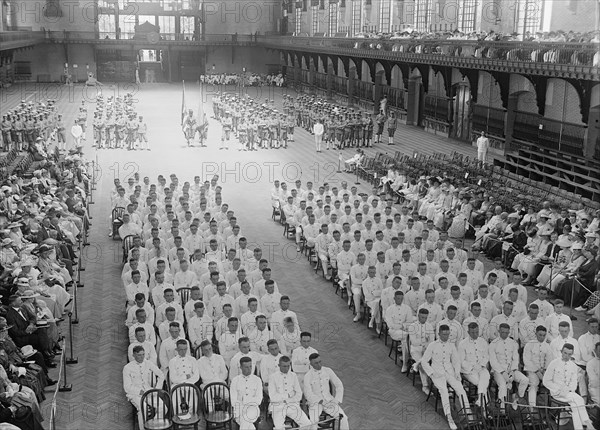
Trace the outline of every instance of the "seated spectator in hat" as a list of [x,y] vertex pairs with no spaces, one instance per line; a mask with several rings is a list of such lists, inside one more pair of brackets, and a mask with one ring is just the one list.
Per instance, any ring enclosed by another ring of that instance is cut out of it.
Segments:
[[598,248],[590,248],[581,250],[583,256],[586,260],[573,272],[567,272],[566,278],[560,283],[556,289],[556,295],[564,300],[570,300],[573,296],[573,306],[581,306],[591,294],[593,286],[594,277],[598,271],[599,262],[597,258]]
[[22,347],[30,344],[35,349],[42,352],[47,366],[52,367],[57,367],[52,361],[52,356],[48,351],[48,345],[47,336],[43,336],[43,329],[37,328],[35,322],[23,308],[23,303],[21,297],[17,295],[11,295],[9,298],[9,305],[6,316],[7,323],[9,324],[9,334],[17,346]]
[[22,309],[30,321],[33,321],[36,326],[40,328],[40,335],[43,340],[43,344],[45,347],[42,352],[46,351],[51,355],[61,350],[58,344],[58,338],[59,336],[56,321],[43,301],[36,301],[40,294],[34,293],[30,288],[21,294],[22,303]]
[[49,278],[58,279],[63,287],[73,281],[72,278],[64,263],[56,260],[56,254],[53,246],[44,243],[37,248],[38,258],[37,267],[45,278]]
[[9,268],[13,268],[18,261],[19,261],[19,257],[16,251],[13,247],[13,240],[9,238],[4,238],[0,243],[0,263],[5,267]]
[[54,385],[57,381],[50,379],[47,374],[48,370],[43,355],[32,348],[26,356],[11,338],[8,332],[11,326],[8,326],[5,318],[0,317],[0,348],[6,352],[9,369],[14,372],[21,368],[26,368],[26,373],[24,379],[24,384],[35,390],[39,398],[43,398],[42,390],[48,385]]
[[579,243],[575,243],[571,248],[571,256],[566,261],[567,263],[563,270],[562,269],[560,273],[553,277],[549,284],[549,290],[556,291],[558,286],[562,283],[565,279],[574,277],[578,272],[579,267],[587,260],[583,253],[583,246]]
[[24,376],[26,372],[24,368],[18,369],[16,373],[11,372],[11,370],[6,351],[0,348],[0,403],[10,404],[19,407],[25,407],[30,409],[31,413],[31,417],[33,421],[39,424],[43,419],[40,410],[38,401],[35,392],[30,388],[21,384],[20,376]]

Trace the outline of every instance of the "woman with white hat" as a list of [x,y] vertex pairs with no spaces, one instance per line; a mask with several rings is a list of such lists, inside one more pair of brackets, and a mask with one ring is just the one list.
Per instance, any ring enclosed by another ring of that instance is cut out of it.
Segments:
[[[29,387],[19,384],[11,382],[7,374],[5,367],[9,367],[8,358],[5,351],[0,349],[0,395],[5,402],[10,402],[11,408],[15,408],[12,412],[13,416],[19,413],[16,408],[23,407],[27,409],[27,415],[30,417],[23,422],[19,420],[11,421],[20,426],[17,428],[38,429],[44,429],[41,425],[43,418],[40,411],[39,404],[34,391]],[[30,408],[31,415],[28,413]]]
[[17,253],[13,248],[13,240],[9,238],[4,238],[0,243],[0,264],[6,267],[11,268],[19,261],[19,257]]
[[551,258],[547,261],[552,264],[545,264],[537,278],[538,285],[545,288],[552,278],[553,279],[565,269],[572,254],[571,247],[573,243],[565,239],[555,241],[557,246],[561,248],[555,260]]
[[572,253],[571,257],[567,260],[568,262],[563,271],[554,277],[550,282],[549,290],[555,291],[560,283],[568,277],[574,276],[579,268],[586,260],[586,258],[583,254],[583,245],[580,243],[574,243],[571,248]]

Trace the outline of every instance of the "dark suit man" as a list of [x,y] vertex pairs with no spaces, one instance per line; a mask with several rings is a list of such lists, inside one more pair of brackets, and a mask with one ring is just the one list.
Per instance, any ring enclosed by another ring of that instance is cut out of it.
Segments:
[[551,235],[551,243],[547,247],[544,256],[548,259],[545,259],[546,264],[537,263],[534,269],[533,274],[531,278],[532,282],[524,285],[532,285],[537,281],[535,281],[543,269],[544,265],[545,265],[549,262],[551,263],[555,261],[561,249],[561,247],[556,244],[558,235],[558,233],[554,232]]
[[9,334],[17,346],[22,347],[29,344],[39,351],[43,351],[43,344],[35,326],[35,322],[28,318],[29,316],[26,312],[21,309],[22,303],[20,296],[16,295],[11,295],[9,299],[9,305],[6,316],[7,323],[10,327]]

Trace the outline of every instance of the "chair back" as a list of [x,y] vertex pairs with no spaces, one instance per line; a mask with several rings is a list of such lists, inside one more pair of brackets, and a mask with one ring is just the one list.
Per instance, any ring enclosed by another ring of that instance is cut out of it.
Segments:
[[125,212],[125,208],[123,207],[115,207],[112,211],[112,221],[121,220],[124,213]]
[[200,420],[201,400],[201,394],[200,390],[196,385],[188,383],[182,383],[176,385],[171,388],[171,399],[173,416],[180,416],[188,414],[195,416]]
[[143,423],[144,429],[163,430],[172,428],[171,413],[171,403],[169,394],[165,391],[160,389],[151,389],[144,393],[141,399],[141,403]]
[[190,299],[191,293],[191,288],[189,287],[183,287],[177,290],[181,300],[181,306],[184,307],[189,299]]
[[230,392],[229,388],[225,383],[219,382],[214,382],[206,385],[202,391],[203,411],[217,411],[226,412],[230,414],[232,413],[232,407],[230,399]]
[[133,241],[136,236],[134,235],[129,235],[124,238],[123,239],[122,245],[123,249],[123,263],[127,262],[127,260],[129,252],[133,247]]

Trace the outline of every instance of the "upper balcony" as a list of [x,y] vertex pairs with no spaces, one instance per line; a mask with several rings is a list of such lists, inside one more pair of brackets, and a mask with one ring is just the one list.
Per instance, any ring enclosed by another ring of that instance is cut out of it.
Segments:
[[35,32],[15,31],[0,33],[1,50],[10,49],[34,45],[38,43],[53,43],[86,44],[120,46],[129,46],[138,49],[161,49],[176,46],[225,46],[229,45],[244,46],[258,45],[256,36],[245,34],[213,34],[201,36],[197,39],[191,34],[159,33],[149,33],[145,34],[135,33],[104,33],[80,31],[39,31]]
[[417,64],[425,64],[472,69],[591,80],[600,80],[600,44],[594,43],[530,42],[512,41],[488,41],[447,39],[443,40],[425,39],[408,39],[386,40],[355,38],[305,37],[287,36],[264,36],[258,40],[263,45],[270,48],[318,53]]
[[33,46],[44,41],[44,35],[42,32],[20,31],[7,31],[5,32],[0,32],[0,50],[4,50],[24,48],[29,46]]

